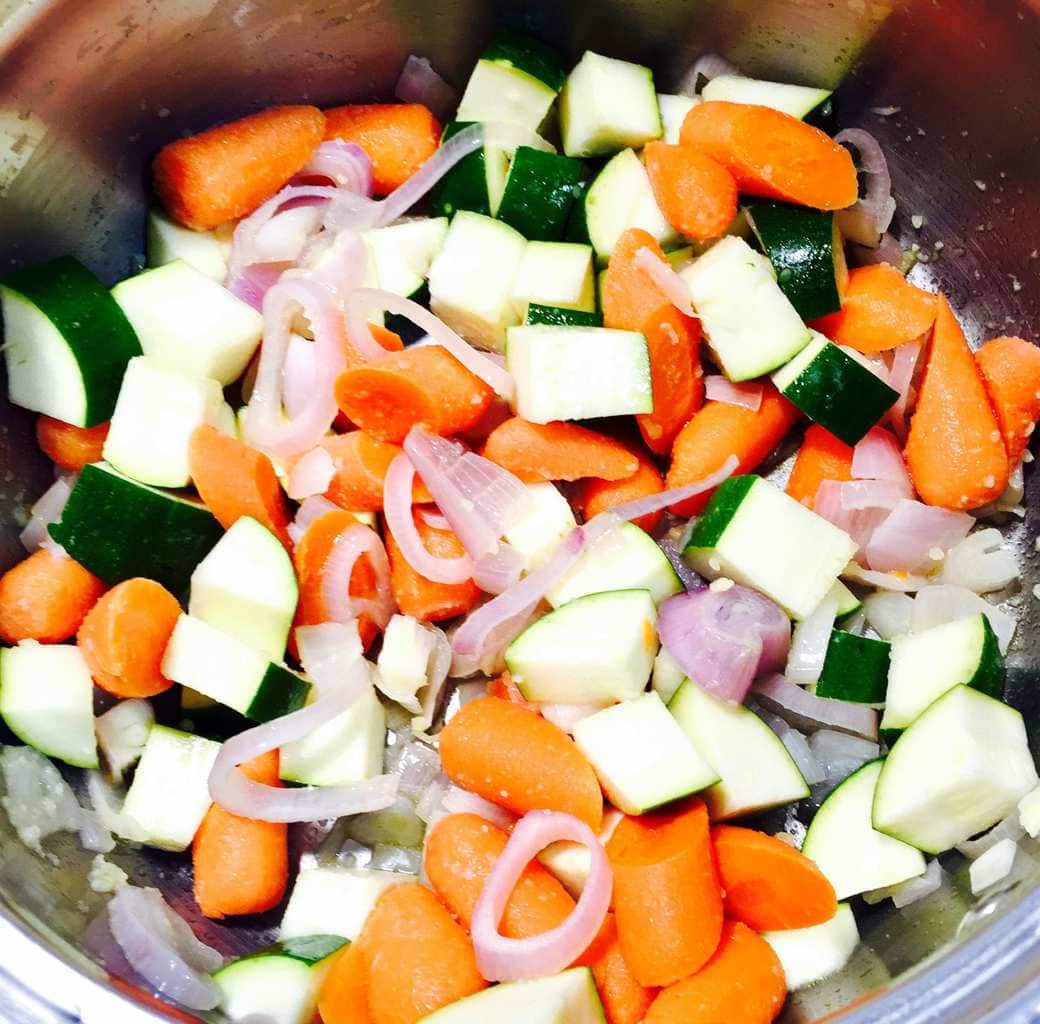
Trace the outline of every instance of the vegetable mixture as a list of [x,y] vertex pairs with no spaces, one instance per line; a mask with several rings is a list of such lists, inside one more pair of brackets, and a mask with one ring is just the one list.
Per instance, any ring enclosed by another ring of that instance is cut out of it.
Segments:
[[[537,40],[505,32],[479,58],[460,100],[423,59],[409,58],[395,104],[275,107],[167,144],[154,159],[147,269],[109,290],[71,256],[13,273],[1,282],[10,401],[38,413],[37,436],[56,473],[21,535],[29,556],[0,580],[0,711],[13,743],[0,751],[7,815],[29,846],[67,830],[98,855],[90,883],[114,894],[87,939],[105,965],[187,1008],[272,1024],[638,1024],[758,1024],[775,1018],[789,993],[840,970],[857,946],[860,902],[911,903],[942,884],[941,854],[956,848],[972,859],[972,886],[983,892],[1010,872],[1017,836],[1040,832],[1040,791],[1020,712],[1001,701],[1014,621],[991,600],[1018,578],[1018,565],[990,520],[1021,513],[1022,469],[1040,409],[1040,348],[1007,336],[971,351],[951,305],[884,261],[895,204],[884,153],[865,130],[827,134],[834,116],[828,91],[750,79],[711,56],[692,69],[690,95],[658,95],[650,69],[588,51],[570,72]],[[156,890],[134,886],[105,858],[118,839],[191,855],[198,910],[215,920],[284,908],[279,944],[234,961],[201,942]],[[309,836],[298,864],[289,859],[289,826]],[[765,829],[762,811],[787,808],[787,830]]]

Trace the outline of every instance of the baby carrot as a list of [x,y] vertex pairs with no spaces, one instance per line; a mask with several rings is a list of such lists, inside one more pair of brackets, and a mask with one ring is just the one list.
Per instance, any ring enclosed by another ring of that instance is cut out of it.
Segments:
[[[732,453],[740,460],[736,473],[751,473],[777,446],[797,419],[799,411],[768,383],[764,383],[762,403],[757,411],[722,402],[710,401],[699,410],[680,432],[673,447],[672,462],[666,478],[667,488],[680,487],[697,481],[718,470]],[[708,501],[711,493],[705,493],[671,508],[677,515],[687,516],[697,514]]]
[[589,477],[615,481],[631,477],[639,468],[638,460],[618,441],[572,423],[559,421],[546,424],[537,424],[515,417],[504,422],[490,434],[485,444],[483,455],[527,482],[566,480],[571,481]]
[[[400,335],[379,324],[369,322],[368,330],[374,340],[384,349],[388,352],[401,352],[405,347]],[[348,338],[346,354],[346,367],[350,368],[361,365],[367,362],[360,354],[355,344]]]
[[368,975],[360,943],[354,942],[343,948],[336,956],[320,988],[318,1002],[319,1015],[323,1024],[373,1024],[368,1002]]
[[386,890],[378,900],[367,918],[359,941],[368,976],[368,1001],[373,1024],[413,1024],[441,1007],[484,989],[487,985],[477,968],[475,955],[470,938],[429,889],[417,883],[398,885]]
[[155,581],[143,578],[133,578],[119,583],[100,598],[87,614],[78,630],[77,641],[96,684],[108,692],[123,698],[148,698],[167,690],[173,683],[162,675],[160,668],[165,649],[181,611],[179,603],[165,588]]
[[516,704],[493,697],[481,697],[466,704],[447,724],[439,736],[443,770],[454,783],[520,815],[535,809],[548,809],[573,814],[597,831],[601,824],[603,805],[602,795],[593,769],[570,738],[563,731],[539,715]]
[[720,237],[736,217],[738,195],[736,182],[729,170],[710,156],[692,146],[653,141],[644,146],[643,159],[658,205],[670,224],[684,235],[701,241]]
[[538,712],[538,705],[525,700],[519,688],[513,681],[510,673],[506,670],[494,679],[490,679],[487,684],[487,696],[497,697]]
[[438,148],[441,132],[440,125],[429,110],[420,104],[372,104],[337,107],[326,111],[325,139],[340,139],[357,144],[368,156],[373,164],[373,186],[376,195],[385,195],[403,184]]
[[654,1001],[645,1018],[645,1024],[768,1024],[780,1013],[787,991],[782,966],[769,944],[760,936],[741,923],[726,921],[717,951],[702,969],[663,990]]
[[665,256],[656,238],[643,229],[631,227],[619,237],[604,274],[601,291],[604,325],[609,328],[636,331],[641,331],[647,320],[662,307],[672,305],[667,296],[635,262],[636,254],[645,247],[663,261]]
[[985,505],[999,496],[1007,486],[1009,471],[1007,452],[976,361],[964,335],[945,297],[937,299],[937,313],[917,402],[904,452],[915,488],[926,503],[951,509],[968,510]]
[[[578,485],[576,501],[586,521],[603,511],[629,501],[659,493],[664,489],[663,479],[655,464],[648,458],[636,453],[640,468],[629,478],[614,482],[591,478],[586,479]],[[655,528],[663,515],[662,511],[634,520],[635,524],[649,532]]]
[[169,143],[157,154],[152,167],[154,188],[167,211],[184,225],[198,229],[210,229],[249,214],[284,186],[307,162],[324,135],[326,117],[313,106],[274,106],[236,121],[218,125],[196,135]]
[[609,928],[606,951],[591,967],[606,1017],[607,1024],[639,1024],[657,993],[656,989],[643,988],[634,977],[623,955],[617,935],[616,922],[608,915]]
[[724,907],[727,918],[739,921],[758,932],[808,927],[829,921],[838,909],[833,887],[814,862],[789,845],[774,837],[748,828],[720,825],[712,829],[712,840],[724,895]]
[[413,425],[422,424],[435,433],[446,436],[470,429],[482,419],[492,401],[493,391],[441,346],[423,346],[389,354],[369,363],[347,369],[336,381],[335,393],[338,406],[352,422],[379,440],[401,443]]
[[270,459],[263,453],[250,447],[210,425],[199,425],[191,435],[189,450],[189,465],[194,484],[202,500],[225,529],[230,528],[241,516],[250,516],[266,527],[289,548],[287,526],[291,518],[285,497]]
[[[385,533],[385,541],[391,569],[391,585],[396,603],[401,612],[424,622],[439,622],[463,615],[473,608],[480,599],[481,593],[472,579],[451,585],[428,580],[415,571],[402,553],[388,529]],[[433,556],[443,558],[459,558],[466,552],[454,532],[437,529],[427,524],[422,516],[413,513],[415,525],[424,545]]]
[[883,263],[851,269],[841,310],[814,321],[813,326],[836,343],[846,345],[868,354],[887,350],[919,338],[932,326],[936,315],[936,296],[910,284],[899,271],[887,264]]
[[802,444],[798,452],[786,489],[787,493],[812,510],[819,485],[826,479],[842,482],[851,480],[851,466],[853,450],[820,425],[812,424],[806,430]]
[[996,415],[1004,441],[1010,466],[1016,466],[1028,444],[1040,414],[1040,348],[1017,337],[1003,337],[988,341],[976,352],[975,357]]
[[715,101],[702,103],[690,110],[683,123],[680,135],[681,143],[696,148],[716,160],[731,172],[741,193],[787,201],[824,210],[838,210],[855,204],[858,196],[857,174],[851,153],[820,130],[790,115],[768,107]]
[[42,452],[62,469],[78,473],[85,465],[102,460],[103,446],[109,430],[109,423],[102,423],[92,427],[79,427],[41,414],[37,421],[36,428],[37,441]]
[[[323,592],[324,567],[337,537],[349,526],[358,522],[348,511],[335,510],[324,513],[310,524],[293,551],[293,559],[299,586],[299,598],[294,625],[311,625],[329,621],[331,617],[326,604]],[[368,559],[363,556],[355,563],[349,583],[349,593],[355,597],[375,597],[376,578]],[[376,624],[363,614],[359,621],[361,638],[366,648],[371,644],[377,631]]]
[[[379,440],[360,430],[325,438],[319,444],[329,453],[334,465],[334,477],[324,496],[344,508],[355,511],[381,511],[383,506],[383,489],[385,476],[391,462],[402,450],[399,446]],[[415,503],[430,503],[433,499],[417,476],[412,492]]]
[[[214,803],[207,812],[195,837],[192,850],[195,899],[203,914],[214,919],[267,911],[278,904],[284,895],[288,878],[287,824],[246,819],[232,814]],[[255,781],[271,786],[280,786],[278,751],[271,751],[239,766],[244,773]]]
[[706,806],[695,798],[676,811],[648,813],[638,818],[626,817],[621,821],[606,846],[614,873],[614,905],[621,951],[637,982],[644,987],[669,985],[699,969],[712,956],[718,944],[723,921],[722,895],[714,861]]
[[68,639],[75,634],[90,609],[105,592],[104,584],[77,562],[62,554],[40,549],[13,567],[0,577],[0,640],[11,645],[28,638],[45,643],[57,643]]

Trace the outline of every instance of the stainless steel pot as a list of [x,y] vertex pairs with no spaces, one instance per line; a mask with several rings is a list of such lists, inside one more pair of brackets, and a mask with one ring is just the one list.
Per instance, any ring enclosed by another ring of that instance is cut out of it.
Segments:
[[[663,88],[672,87],[697,54],[717,48],[749,72],[826,85],[846,77],[839,94],[840,121],[869,128],[882,140],[893,166],[902,242],[920,244],[924,259],[912,276],[947,291],[975,340],[1008,332],[1035,339],[1040,292],[1040,2],[1004,0],[517,0],[439,0],[0,0],[0,271],[70,250],[111,281],[140,265],[147,156],[172,136],[279,101],[325,104],[387,96],[407,53],[421,52],[457,85],[497,23],[529,28],[575,55],[586,47],[651,63]],[[863,919],[864,945],[841,975],[794,997],[783,1019],[859,1022],[1026,1022],[1040,1017],[1040,844],[1017,883],[981,905],[973,905],[963,864],[939,893],[903,912],[876,909]],[[118,986],[82,951],[83,926],[101,903],[84,881],[89,859],[69,841],[51,864],[23,849],[0,814],[0,1018],[16,1022],[131,1021],[183,1016],[128,986]],[[1040,580],[1036,550],[1038,477],[1030,476],[1028,516],[1012,528],[1027,566],[1023,589],[1011,599],[1023,617],[1010,664],[1009,694],[1040,741],[1040,622],[1032,589]],[[16,534],[26,507],[45,488],[50,473],[34,446],[31,416],[5,405],[0,411],[0,565],[20,557]],[[232,955],[267,937],[277,916],[230,926],[201,921],[194,912],[188,874],[181,860],[152,851],[114,854],[134,880],[158,885],[206,939]]]

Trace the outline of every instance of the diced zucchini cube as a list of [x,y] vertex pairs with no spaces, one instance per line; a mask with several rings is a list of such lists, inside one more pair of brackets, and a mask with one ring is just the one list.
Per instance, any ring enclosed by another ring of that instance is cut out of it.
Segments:
[[562,242],[540,242],[532,241],[527,244],[513,284],[513,298],[521,318],[525,317],[529,303],[591,312],[596,308],[595,285],[593,270],[593,251],[591,246]]
[[682,125],[689,111],[701,102],[701,98],[683,95],[663,94],[658,94],[658,101],[663,127],[663,141],[671,145],[679,144]]
[[365,920],[379,896],[387,889],[408,880],[406,876],[393,872],[332,866],[314,866],[300,870],[282,920],[279,935],[280,941],[315,935],[339,935],[353,942],[358,938]]
[[505,532],[505,540],[525,558],[524,570],[529,573],[550,557],[559,542],[577,526],[571,507],[554,483],[546,482],[524,485],[529,497],[525,511]]
[[227,275],[227,259],[230,249],[230,232],[219,229],[212,231],[198,231],[183,226],[173,221],[161,210],[153,209],[149,212],[147,230],[147,258],[149,267],[160,267],[179,259],[221,284]]

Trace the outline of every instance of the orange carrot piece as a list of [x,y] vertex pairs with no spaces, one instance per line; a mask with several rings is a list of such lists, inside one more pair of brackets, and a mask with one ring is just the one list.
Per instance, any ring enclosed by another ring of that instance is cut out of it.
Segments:
[[[455,618],[470,611],[480,599],[481,592],[472,580],[454,584],[445,584],[428,580],[414,570],[402,553],[388,529],[385,533],[385,541],[391,569],[391,584],[396,603],[401,612],[425,622],[438,622]],[[428,524],[421,515],[413,512],[414,523],[425,547],[433,556],[441,558],[459,558],[465,553],[463,546],[453,531],[436,529]]]
[[608,1024],[639,1024],[643,1019],[650,1005],[657,993],[656,989],[642,987],[632,973],[623,955],[617,935],[616,922],[608,915],[609,929],[606,951],[598,961],[591,966]]
[[368,998],[368,975],[361,946],[355,941],[339,951],[320,988],[318,1002],[319,1015],[323,1024],[372,1024]]
[[[399,446],[379,440],[360,430],[325,438],[319,443],[329,454],[334,464],[334,477],[324,496],[346,509],[354,511],[381,511],[383,507],[383,489],[385,477],[390,464],[402,450]],[[413,501],[417,503],[429,503],[434,500],[417,476],[413,489]]]
[[604,325],[609,328],[641,332],[644,324],[662,308],[671,305],[667,296],[635,262],[636,254],[645,247],[664,261],[665,256],[657,240],[644,229],[630,228],[620,236],[610,257],[602,284],[602,304]]
[[359,941],[368,976],[368,1000],[373,1024],[413,1024],[441,1007],[482,990],[487,984],[477,969],[475,954],[470,938],[428,888],[416,883],[395,886],[385,891],[375,904],[366,921]]
[[[399,335],[379,324],[369,322],[368,329],[373,339],[384,349],[389,353],[400,352],[405,348],[403,341]],[[361,356],[357,346],[348,338],[346,349],[346,368],[352,368],[366,364],[369,361]]]
[[108,692],[123,698],[148,698],[167,690],[173,683],[161,674],[161,665],[165,649],[181,612],[179,602],[160,583],[144,578],[132,578],[118,584],[101,597],[86,615],[78,630],[77,641],[96,684]]
[[820,130],[790,115],[768,107],[715,101],[703,103],[690,110],[683,123],[680,136],[681,143],[700,150],[727,168],[733,176],[740,193],[787,201],[824,210],[838,210],[854,204],[858,196],[857,172],[850,153]]
[[940,296],[932,338],[904,453],[915,488],[924,502],[951,509],[968,510],[985,505],[999,496],[1007,486],[1009,471],[1007,452],[977,364],[961,328],[945,297]]
[[[710,401],[699,410],[680,432],[673,447],[672,462],[666,478],[667,488],[681,487],[700,480],[721,468],[730,455],[736,455],[739,461],[736,473],[750,473],[775,449],[799,416],[799,411],[768,383],[764,382],[762,403],[757,411],[722,402]],[[710,499],[710,491],[672,507],[676,515],[689,516],[699,513]]]
[[439,147],[441,127],[431,112],[421,104],[371,104],[343,106],[326,110],[326,139],[340,139],[357,144],[368,156],[373,164],[373,186],[376,195],[385,195],[403,184]]
[[87,428],[79,427],[42,414],[37,420],[36,429],[37,440],[40,448],[57,466],[69,471],[78,472],[86,465],[102,460],[103,447],[111,424],[106,422]]
[[188,227],[206,230],[248,215],[281,188],[307,163],[325,132],[325,116],[313,106],[275,106],[233,122],[218,125],[196,135],[171,142],[161,149],[152,165],[154,190],[171,216]]
[[489,436],[482,452],[485,457],[513,473],[525,482],[537,482],[563,480],[571,481],[591,477],[614,481],[630,478],[639,468],[638,460],[620,442],[572,423],[559,421],[541,425],[514,417],[499,426]]
[[787,995],[786,981],[779,959],[765,940],[742,923],[726,921],[718,948],[711,960],[698,972],[663,990],[654,1001],[645,1018],[645,1024],[769,1024],[780,1012]]
[[758,932],[810,927],[830,920],[838,909],[833,887],[814,862],[789,845],[770,835],[750,829],[720,824],[711,831],[719,875],[724,893],[724,907],[727,918],[739,921]]
[[[248,819],[234,815],[215,803],[209,809],[195,837],[192,850],[195,898],[203,914],[212,919],[264,912],[276,906],[284,895],[288,879],[288,844],[286,824]],[[239,766],[243,773],[253,781],[280,788],[278,751],[271,751]]]
[[976,352],[975,357],[996,415],[1006,448],[1009,465],[1015,467],[1028,444],[1040,415],[1040,348],[1020,338],[1014,337],[1002,337],[988,341]]
[[512,702],[538,713],[538,705],[525,700],[518,686],[513,681],[510,673],[506,669],[497,677],[488,681],[487,686],[487,695]]
[[104,584],[73,559],[41,548],[0,576],[0,640],[11,645],[28,638],[45,643],[57,643],[67,640],[76,633],[88,612],[105,592]]
[[192,479],[202,500],[224,528],[229,529],[241,516],[250,516],[266,527],[287,547],[291,546],[286,528],[291,518],[285,497],[269,456],[205,423],[196,428],[191,436],[189,448],[189,463]]
[[[335,510],[324,513],[310,524],[293,551],[293,559],[299,586],[299,597],[295,620],[296,626],[316,624],[329,621],[330,617],[323,594],[323,575],[324,567],[337,537],[349,526],[357,524],[355,517],[346,511]],[[355,597],[375,597],[376,578],[368,559],[363,556],[355,563],[349,583],[349,593]],[[366,648],[372,643],[377,631],[375,623],[363,614],[359,620],[361,639]]]
[[439,736],[443,770],[454,783],[518,814],[542,808],[573,814],[598,832],[602,819],[603,798],[593,769],[567,734],[541,716],[521,706],[493,697],[482,697],[467,703],[448,723]]
[[[663,478],[656,466],[649,458],[637,453],[639,468],[635,474],[624,480],[614,482],[590,478],[581,482],[578,487],[576,501],[586,521],[603,511],[632,500],[660,493],[664,488]],[[633,520],[636,525],[649,532],[655,528],[663,515],[662,511]]]
[[885,263],[851,269],[849,275],[841,310],[816,320],[812,326],[836,343],[846,345],[868,354],[884,351],[919,338],[932,327],[936,314],[936,296],[911,285],[899,271]]
[[699,969],[713,955],[720,937],[723,919],[722,895],[714,861],[707,810],[702,800],[694,799],[675,810],[622,818],[606,847],[614,873],[614,907],[622,953],[636,980],[644,987],[669,985]]
[[481,421],[493,398],[493,391],[441,346],[423,346],[389,354],[369,363],[346,370],[336,381],[335,393],[338,406],[352,422],[378,439],[401,444],[412,425],[420,424],[442,436],[452,435],[471,428]]
[[736,217],[738,194],[736,182],[730,171],[716,160],[694,147],[654,141],[644,146],[643,159],[659,207],[669,223],[684,235],[703,241],[721,236]]
[[826,480],[843,482],[851,480],[851,464],[854,450],[838,439],[823,427],[813,423],[806,431],[786,488],[787,493],[812,510],[819,485]]

